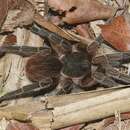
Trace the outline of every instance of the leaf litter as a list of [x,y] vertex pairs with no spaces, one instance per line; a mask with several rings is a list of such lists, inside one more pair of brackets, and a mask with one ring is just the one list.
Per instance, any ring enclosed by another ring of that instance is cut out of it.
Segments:
[[[103,48],[102,52],[99,52],[99,54],[104,53],[109,53],[117,51],[130,51],[130,42],[129,44],[130,36],[130,27],[128,10],[123,14],[119,16],[116,16],[117,9],[122,7],[122,10],[124,10],[126,5],[127,7],[129,3],[127,0],[117,0],[113,1],[101,0],[100,2],[97,0],[49,0],[47,1],[49,9],[53,12],[50,16],[46,16],[45,18],[49,19],[52,25],[46,22],[39,22],[41,17],[38,16],[35,6],[36,1],[40,3],[39,0],[31,1],[25,0],[23,1],[19,0],[13,1],[15,0],[7,0],[1,1],[0,2],[2,6],[0,6],[0,25],[2,33],[13,32],[18,27],[30,26],[34,22],[38,22],[41,26],[45,26],[46,28],[56,32],[60,31],[59,35],[60,35],[68,39],[76,39],[73,41],[78,41],[82,39],[70,35],[67,31],[72,31],[72,33],[75,33],[81,37],[94,41],[100,34],[107,43],[107,45],[103,45],[104,43],[101,45],[106,47],[107,52],[105,52]],[[130,125],[129,120],[129,112],[128,115],[119,122],[116,123],[114,122],[120,118],[120,113],[118,117],[113,119],[110,124],[105,118],[103,121],[95,123],[91,123],[84,127],[81,125],[74,126],[63,129],[66,130],[81,130],[79,129],[86,130],[113,130],[125,130],[129,129]],[[19,123],[14,121],[8,125],[6,130],[20,130],[24,129],[29,130],[36,130],[31,126],[23,123]],[[7,35],[5,42],[10,43],[16,42],[15,35]],[[97,30],[94,28],[90,28],[92,23],[101,28],[101,33],[99,27]],[[101,23],[95,20],[101,20],[105,25],[99,24]],[[122,128],[116,128],[120,122],[121,124]],[[53,15],[55,11],[59,14],[57,16]],[[58,26],[62,26],[64,30],[60,30]],[[67,23],[67,29],[65,29],[65,25],[62,24]],[[110,1],[112,6],[108,5]],[[107,20],[110,20],[110,22],[106,23]],[[106,2],[108,4],[102,4]],[[94,33],[98,33],[98,35]],[[129,65],[128,70],[129,72]]]

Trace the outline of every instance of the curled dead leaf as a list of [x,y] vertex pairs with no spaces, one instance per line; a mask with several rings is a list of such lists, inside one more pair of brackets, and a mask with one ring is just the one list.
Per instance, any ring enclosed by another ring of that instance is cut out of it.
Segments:
[[130,50],[130,26],[128,22],[124,16],[117,16],[119,17],[115,17],[111,24],[103,25],[99,25],[99,27],[100,27],[102,31],[101,34],[104,39],[105,40],[112,46],[118,50],[123,51],[125,51]]
[[84,23],[95,20],[102,19],[107,19],[113,16],[113,15],[115,11],[115,9],[109,6],[105,5],[104,5],[98,1],[96,0],[48,0],[48,3],[49,5],[52,9],[60,11],[65,12],[65,17],[63,17],[63,21],[68,23],[71,24],[77,24]]

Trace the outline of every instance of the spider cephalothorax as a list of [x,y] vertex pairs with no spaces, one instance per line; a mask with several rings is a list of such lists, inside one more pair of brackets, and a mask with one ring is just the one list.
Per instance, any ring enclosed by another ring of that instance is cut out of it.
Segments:
[[[95,53],[97,49],[97,44],[98,43],[94,42],[90,44],[92,46],[85,46],[84,51],[83,50],[78,48],[77,44],[81,45],[80,44],[80,43],[73,44],[68,40],[61,37],[56,34],[49,31],[36,26],[34,26],[32,31],[37,34],[44,38],[44,37],[49,39],[51,47],[47,49],[43,48],[41,48],[40,52],[36,52],[40,49],[35,49],[32,47],[23,47],[23,51],[24,53],[19,52],[19,51],[18,47],[16,50],[16,46],[10,46],[10,48],[6,46],[2,46],[0,50],[4,50],[4,52],[10,52],[12,51],[14,53],[18,52],[18,54],[23,54],[26,56],[33,54],[32,55],[29,59],[26,65],[26,73],[28,78],[32,81],[36,83],[37,83],[37,87],[36,84],[32,87],[28,86],[25,86],[21,89],[8,93],[0,98],[0,102],[1,101],[17,97],[21,97],[23,95],[25,96],[26,94],[35,92],[40,91],[44,91],[45,89],[49,89],[49,87],[55,86],[57,89],[56,94],[59,94],[66,93],[70,92],[72,88],[72,84],[75,84],[85,89],[99,83],[106,86],[110,87],[115,86],[120,84],[121,83],[116,81],[120,81],[126,84],[130,84],[130,77],[117,71],[114,67],[119,67],[122,63],[126,61],[128,62],[130,59],[130,51],[126,52],[118,52],[111,54],[107,54],[99,56],[95,56]],[[92,69],[92,66],[95,66],[96,69]],[[72,46],[76,46],[74,50]],[[24,92],[22,91],[25,90]]]
[[75,78],[80,77],[86,75],[88,74],[86,73],[90,73],[91,67],[90,61],[88,59],[87,53],[79,52],[74,52],[70,54],[66,54],[62,59],[63,63],[62,73],[70,77]]

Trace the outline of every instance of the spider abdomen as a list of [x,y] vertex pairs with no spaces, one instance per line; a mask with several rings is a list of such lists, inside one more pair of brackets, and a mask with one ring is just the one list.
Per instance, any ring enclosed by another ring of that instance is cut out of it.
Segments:
[[62,69],[62,73],[73,78],[80,77],[84,75],[87,75],[87,73],[89,74],[91,70],[91,65],[86,54],[81,52],[73,52],[73,53],[65,55],[63,58],[63,64],[64,64]]
[[62,64],[59,59],[54,56],[49,55],[45,56],[40,54],[35,54],[37,55],[32,56],[28,61],[26,65],[26,74],[28,78],[32,81],[41,81],[46,77],[55,78],[59,76],[60,75],[61,67],[62,69]]

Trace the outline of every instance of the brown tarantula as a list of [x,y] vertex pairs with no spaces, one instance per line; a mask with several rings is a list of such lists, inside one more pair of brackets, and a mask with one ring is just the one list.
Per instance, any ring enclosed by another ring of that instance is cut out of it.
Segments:
[[[126,84],[130,84],[130,77],[117,71],[114,67],[119,67],[122,63],[130,61],[130,51],[126,52],[117,52],[113,54],[108,54],[95,57],[95,53],[98,47],[98,43],[94,42],[90,45],[83,48],[78,44],[72,42],[74,41],[69,41],[59,36],[58,35],[38,26],[37,24],[32,27],[32,32],[33,32],[44,38],[45,38],[49,41],[51,48],[46,48],[42,47],[40,48],[23,46],[21,52],[18,46],[2,46],[0,49],[0,53],[1,55],[6,52],[11,53],[16,53],[25,56],[31,56],[27,62],[26,67],[26,74],[29,79],[34,82],[34,84],[26,86],[22,88],[12,92],[8,93],[1,97],[0,96],[0,101],[12,99],[21,97],[29,95],[33,95],[44,94],[47,90],[56,88],[57,94],[69,93],[73,87],[72,88],[72,84],[75,84],[79,86],[84,89],[91,87],[96,84],[99,83],[109,87],[115,86],[121,84],[119,83]],[[95,66],[96,69],[92,69],[92,66]],[[21,46],[20,49],[21,50]]]

